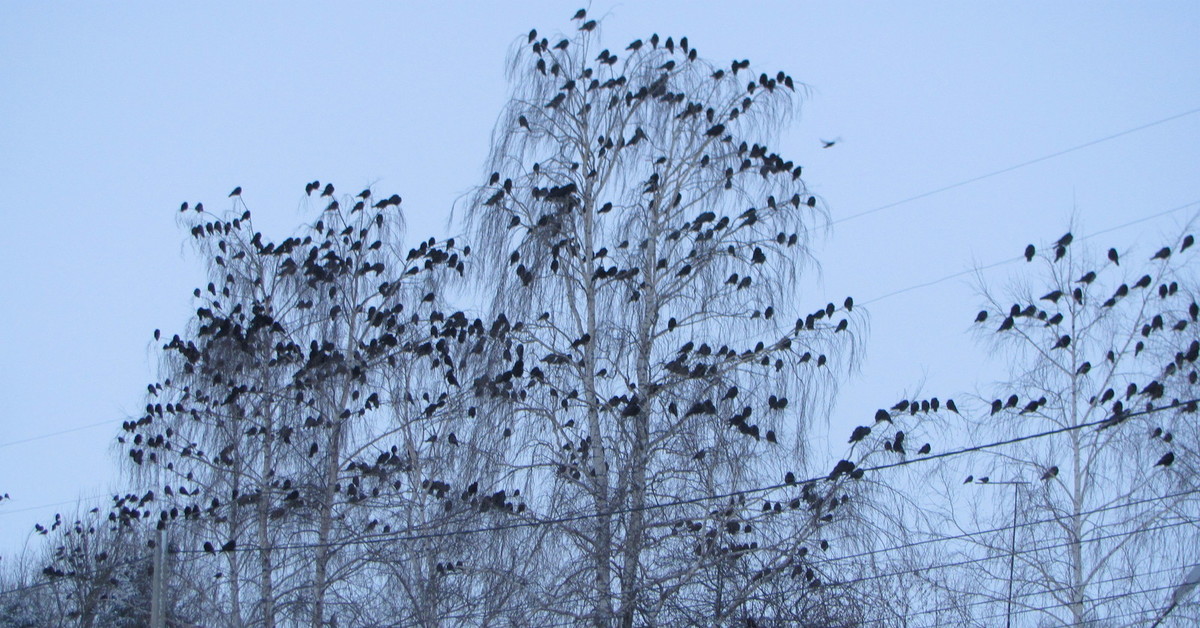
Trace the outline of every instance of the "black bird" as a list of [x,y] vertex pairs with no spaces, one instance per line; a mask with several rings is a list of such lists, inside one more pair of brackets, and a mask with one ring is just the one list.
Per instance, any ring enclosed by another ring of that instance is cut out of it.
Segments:
[[998,399],[992,402],[991,407],[991,415],[998,413],[1003,407],[1003,403]]
[[918,455],[925,455],[931,453],[931,447],[930,443],[925,443],[918,451]]
[[946,407],[951,411],[958,414],[958,410],[953,399],[946,400]]
[[1069,232],[1066,233],[1054,244],[1058,247],[1065,247],[1070,245],[1073,240],[1073,235]]
[[241,186],[236,186],[231,192],[228,196],[229,197],[241,196],[242,189]]
[[186,201],[181,204],[180,211],[181,213],[187,211],[189,207],[189,205]]
[[892,422],[892,419],[889,412],[883,409],[878,409],[875,415],[875,419],[876,423],[885,421]]
[[215,549],[211,542],[204,542],[203,548],[206,553],[215,553]]
[[1166,247],[1162,247],[1151,259],[1152,261],[1158,259],[1167,259],[1171,253],[1170,248]]
[[1189,234],[1190,235],[1185,236],[1179,249],[1181,252],[1185,250],[1193,245],[1195,240],[1193,236]]
[[237,543],[236,539],[232,539],[227,542],[223,544],[220,550],[222,552],[231,552],[236,550]]
[[636,39],[627,46],[626,50],[630,50],[635,51],[639,50],[643,45],[642,39]]
[[583,20],[587,15],[586,9],[581,8],[573,16],[572,20]]
[[988,317],[988,312],[985,310],[981,310],[977,315],[975,319],[975,323],[981,323],[986,321]]
[[1175,457],[1174,452],[1166,452],[1155,464],[1155,466],[1163,466],[1164,468],[1169,467],[1173,464]]
[[848,296],[844,302],[844,307],[848,312],[852,311],[853,307],[853,298]]
[[1062,335],[1058,340],[1054,346],[1053,349],[1067,348],[1070,344],[1071,339],[1069,335]]
[[719,136],[724,133],[725,129],[724,124],[718,124],[713,126],[706,131],[706,136],[713,137]]
[[321,197],[332,196],[334,192],[334,186],[330,183],[324,187],[322,192]]
[[858,442],[862,440],[872,432],[871,428],[867,426],[860,426],[855,428],[848,442],[853,443]]
[[582,25],[578,30],[585,31],[590,31],[594,30],[598,23],[594,20],[589,20]]
[[1034,257],[1036,252],[1034,245],[1030,244],[1025,248],[1024,256],[1027,261],[1031,261]]
[[1045,295],[1041,297],[1041,300],[1047,300],[1051,301],[1056,304],[1063,295],[1062,291],[1056,289]]
[[1014,320],[1012,316],[1008,316],[1002,323],[997,332],[1002,332],[1011,329],[1014,325]]
[[569,45],[569,40],[564,39],[554,46],[554,49],[559,50],[565,50]]
[[785,479],[784,477],[785,484],[789,485],[793,485],[797,482],[793,472],[790,471],[785,474]]
[[821,139],[822,147],[826,149],[831,147],[835,145],[840,139],[828,140]]
[[1115,248],[1110,248],[1108,252],[1108,259],[1114,263],[1114,264],[1119,265],[1119,254]]
[[531,43],[535,41],[537,37],[537,33],[536,29],[531,29],[531,30],[528,35],[528,39],[527,43]]
[[966,479],[964,480],[963,484],[969,484],[973,482],[974,480],[974,476],[972,475],[968,475]]
[[1055,260],[1056,262],[1062,259],[1066,254],[1066,247],[1061,245],[1060,245],[1055,248]]
[[1096,277],[1096,273],[1093,271],[1089,271],[1076,282],[1080,283],[1089,284],[1093,282]]
[[1056,466],[1051,466],[1042,474],[1041,479],[1043,481],[1047,481],[1056,477],[1059,472],[1059,468]]

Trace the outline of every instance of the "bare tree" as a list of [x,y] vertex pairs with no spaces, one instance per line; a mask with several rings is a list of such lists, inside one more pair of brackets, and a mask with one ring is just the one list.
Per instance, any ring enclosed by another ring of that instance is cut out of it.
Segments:
[[1166,594],[1160,588],[1195,559],[1196,539],[1188,528],[1198,512],[1196,460],[1191,454],[1198,435],[1194,419],[1197,395],[1195,361],[1200,351],[1196,336],[1197,307],[1192,297],[1188,258],[1191,235],[1177,248],[1164,246],[1155,253],[1111,250],[1100,264],[1067,233],[1039,256],[1031,244],[1025,254],[1035,271],[1026,285],[1005,296],[985,289],[988,307],[976,316],[978,332],[987,345],[1011,364],[1011,375],[991,401],[985,397],[962,424],[972,445],[1045,432],[1046,436],[1026,440],[947,463],[955,477],[944,486],[953,503],[944,506],[943,533],[960,538],[946,544],[945,562],[968,560],[969,568],[934,575],[938,585],[965,597],[969,616],[986,621],[1018,615],[1058,625],[1081,626],[1155,611]]
[[[492,351],[489,371],[475,382],[495,421],[492,429],[511,476],[537,495],[529,519],[555,525],[556,532],[531,559],[540,567],[541,609],[595,625],[673,622],[697,611],[722,622],[768,610],[758,597],[779,574],[790,574],[802,547],[818,537],[827,511],[772,506],[762,522],[747,520],[762,501],[720,495],[780,481],[789,469],[804,469],[805,428],[829,406],[838,370],[850,369],[854,355],[848,326],[852,300],[798,315],[796,281],[809,260],[809,232],[823,220],[820,203],[803,185],[800,167],[767,147],[788,115],[797,85],[789,75],[751,74],[748,60],[719,67],[700,59],[687,38],[650,36],[614,53],[600,46],[597,23],[580,12],[574,37],[539,38],[533,30],[512,55],[510,72],[515,91],[494,132],[490,179],[467,206],[469,224],[482,256],[481,291],[492,296],[495,317],[513,322],[511,334]],[[805,489],[824,504],[837,504],[835,487]],[[681,499],[691,502],[665,509],[657,505]],[[853,465],[832,475],[844,482]]]

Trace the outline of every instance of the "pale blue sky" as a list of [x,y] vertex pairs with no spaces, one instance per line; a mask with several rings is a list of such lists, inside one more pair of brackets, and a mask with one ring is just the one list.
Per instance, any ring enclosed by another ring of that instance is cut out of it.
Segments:
[[[174,217],[182,200],[220,208],[236,184],[264,230],[281,236],[307,217],[301,210],[304,183],[316,178],[350,191],[371,184],[402,196],[413,236],[443,235],[450,206],[480,180],[491,128],[507,95],[503,64],[510,45],[534,26],[546,34],[566,27],[579,2],[497,3],[132,3],[110,6],[79,3],[0,5],[0,202],[0,405],[0,489],[14,498],[0,505],[0,552],[20,548],[33,524],[65,506],[42,507],[119,486],[110,443],[122,419],[137,412],[153,373],[152,330],[181,331],[200,272]],[[713,61],[749,58],[757,71],[785,70],[811,87],[811,94],[777,148],[804,166],[807,182],[827,201],[834,220],[1200,107],[1200,5],[1195,2],[1087,3],[597,2],[591,8],[611,49],[653,32],[683,36]],[[1057,239],[1073,215],[1082,235],[1200,199],[1200,115],[1191,115],[1024,168],[841,224],[817,243],[824,274],[806,283],[805,302],[813,308],[851,293],[861,303],[889,291],[1018,255],[1026,243]],[[938,394],[984,386],[998,371],[966,334],[979,300],[965,277],[874,303],[863,373],[846,385],[830,429],[835,449],[849,428],[921,383]],[[1100,237],[1097,246],[1152,246],[1193,215],[1183,211]],[[105,420],[112,423],[48,438],[5,444]],[[836,147],[822,151],[817,138],[840,137]],[[1020,264],[989,273],[1002,283]]]

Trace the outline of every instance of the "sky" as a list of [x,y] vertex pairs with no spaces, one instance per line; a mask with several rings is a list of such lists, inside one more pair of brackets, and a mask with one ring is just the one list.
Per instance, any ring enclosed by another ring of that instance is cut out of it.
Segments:
[[[411,238],[451,235],[450,209],[472,186],[482,182],[489,136],[508,94],[504,59],[532,26],[544,34],[568,30],[578,2],[464,3],[120,3],[0,3],[0,222],[0,495],[0,554],[10,556],[32,546],[32,525],[122,487],[114,438],[122,420],[138,415],[157,365],[153,329],[169,335],[185,329],[202,273],[176,217],[181,201],[225,209],[230,189],[239,185],[259,229],[280,239],[313,216],[304,209],[304,184],[316,178],[349,192],[366,186],[402,196]],[[886,404],[922,390],[945,397],[986,390],[1004,371],[968,334],[980,301],[976,277],[1001,288],[1020,277],[1018,263],[970,271],[1019,256],[1027,243],[1046,245],[1071,228],[1078,237],[1156,216],[1097,236],[1095,247],[1149,252],[1184,228],[1200,209],[1200,8],[1196,2],[755,2],[591,3],[606,46],[615,50],[652,33],[687,37],[701,55],[719,63],[748,57],[755,72],[784,70],[808,87],[796,114],[774,148],[803,167],[808,185],[828,206],[834,225],[813,242],[820,269],[804,279],[799,295],[807,309],[851,295],[869,311],[861,368],[844,383],[829,422],[814,427],[815,451],[838,453],[848,431]],[[889,296],[958,273],[956,278]]]

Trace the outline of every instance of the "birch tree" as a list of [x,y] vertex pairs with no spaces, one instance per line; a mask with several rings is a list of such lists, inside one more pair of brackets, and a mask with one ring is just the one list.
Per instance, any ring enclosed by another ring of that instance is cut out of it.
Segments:
[[[853,364],[852,300],[800,312],[799,273],[810,264],[809,235],[824,219],[821,202],[804,187],[801,166],[769,148],[803,86],[784,73],[754,74],[745,60],[719,65],[701,59],[687,38],[651,36],[614,51],[602,48],[597,23],[580,10],[571,36],[544,38],[532,30],[512,54],[509,70],[514,92],[494,131],[489,178],[466,208],[473,239],[481,250],[480,290],[493,298],[493,316],[515,322],[513,334],[491,352],[489,370],[475,385],[496,422],[493,429],[509,474],[537,496],[527,517],[556,527],[531,559],[540,567],[541,609],[595,625],[670,623],[698,611],[720,623],[769,611],[756,596],[797,563],[803,547],[821,536],[823,511],[787,507],[799,493],[770,505],[772,516],[750,523],[763,501],[722,494],[778,482],[803,470],[806,428],[828,407],[838,375]],[[805,489],[826,505],[837,488]],[[832,476],[846,481],[852,466]],[[667,509],[657,504],[693,500]]]

